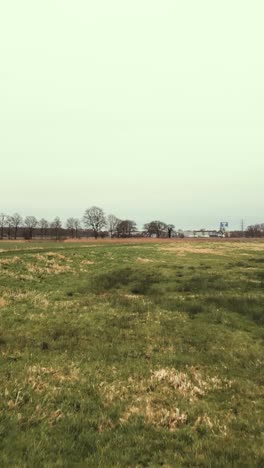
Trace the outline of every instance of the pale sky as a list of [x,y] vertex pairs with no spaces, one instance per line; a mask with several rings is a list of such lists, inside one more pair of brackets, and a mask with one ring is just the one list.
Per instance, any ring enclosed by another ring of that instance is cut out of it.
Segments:
[[229,221],[231,228],[238,228],[242,217],[246,224],[264,221],[263,197],[264,151],[264,4],[263,0],[100,0],[96,1],[86,0],[12,0],[0,2],[0,148],[1,165],[0,212],[13,212],[51,219],[58,215],[65,219],[70,216],[82,216],[85,209],[95,204],[121,218],[131,218],[140,224],[156,219],[172,223],[178,228],[218,227],[220,221]]

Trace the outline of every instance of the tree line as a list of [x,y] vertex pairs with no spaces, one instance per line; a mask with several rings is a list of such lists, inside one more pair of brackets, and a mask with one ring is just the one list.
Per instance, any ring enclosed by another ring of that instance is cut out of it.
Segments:
[[96,239],[99,237],[123,238],[135,236],[141,236],[172,237],[175,227],[173,224],[168,224],[158,220],[154,220],[144,225],[143,231],[139,232],[135,221],[128,219],[121,219],[112,214],[106,216],[102,208],[95,206],[86,209],[82,218],[69,217],[64,224],[59,217],[55,217],[51,222],[44,218],[38,219],[34,216],[26,216],[24,219],[18,212],[11,215],[0,213],[0,239],[15,239],[22,238],[30,240],[34,237],[45,239],[46,238],[54,238],[57,240],[67,237],[75,238],[92,236]]
[[[96,239],[99,237],[123,238],[135,236],[140,237],[165,237],[169,238],[174,237],[184,237],[183,231],[176,231],[174,224],[168,224],[159,220],[153,220],[145,224],[142,231],[138,230],[136,221],[128,219],[121,219],[112,214],[106,216],[102,208],[95,206],[86,209],[82,218],[69,217],[64,224],[59,217],[55,217],[51,222],[44,218],[38,219],[34,216],[26,216],[24,219],[18,212],[11,215],[0,213],[0,239],[15,239],[22,238],[29,240],[36,238],[44,239],[49,238],[58,240],[69,237],[73,238],[88,237],[92,236]],[[250,226],[244,231],[234,231],[229,233],[231,237],[264,237],[264,223]]]

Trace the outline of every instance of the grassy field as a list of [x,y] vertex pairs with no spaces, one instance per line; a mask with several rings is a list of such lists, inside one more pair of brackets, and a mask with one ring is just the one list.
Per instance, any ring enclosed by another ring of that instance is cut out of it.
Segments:
[[183,241],[121,244],[103,243],[0,243],[0,467],[138,466],[193,467],[264,467],[264,242],[195,242]]

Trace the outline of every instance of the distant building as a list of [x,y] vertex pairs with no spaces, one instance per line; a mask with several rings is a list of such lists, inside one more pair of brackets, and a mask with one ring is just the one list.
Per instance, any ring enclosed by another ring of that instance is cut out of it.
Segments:
[[222,231],[212,230],[207,230],[201,229],[203,230],[195,230],[194,233],[194,237],[204,238],[204,237],[208,238],[215,237],[224,237],[224,235]]
[[224,237],[224,233],[222,231],[212,230],[208,230],[202,229],[200,230],[191,230],[183,231],[184,237],[191,238],[222,238]]
[[184,237],[189,238],[195,237],[194,236],[194,231],[192,230],[183,230],[182,232]]

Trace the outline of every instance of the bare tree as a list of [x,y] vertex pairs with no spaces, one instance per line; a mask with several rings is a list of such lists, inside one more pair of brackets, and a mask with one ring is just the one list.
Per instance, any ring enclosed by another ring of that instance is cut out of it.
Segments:
[[71,237],[74,238],[75,232],[75,223],[74,225],[75,218],[71,217],[67,219],[66,223],[66,227],[69,231],[70,229]]
[[23,218],[17,213],[14,214],[14,215],[10,217],[10,219],[11,225],[14,231],[14,239],[17,239],[17,234],[19,226],[22,225],[23,221]]
[[78,234],[82,227],[82,224],[80,219],[76,218],[74,218],[74,225],[75,233],[75,237],[78,238]]
[[4,229],[7,225],[8,216],[6,214],[2,213],[0,215],[0,238],[3,239],[4,235]]
[[38,222],[39,226],[42,239],[47,236],[48,228],[49,228],[49,224],[47,220],[43,218],[41,220],[40,218],[39,224]]
[[35,216],[27,216],[24,221],[24,224],[26,228],[25,236],[27,239],[31,239],[33,238],[33,234],[34,230],[37,226],[38,222]]
[[118,224],[122,221],[115,216],[115,215],[110,214],[107,218],[107,224],[111,239],[117,232],[117,230]]
[[264,237],[264,223],[260,223],[262,224],[257,224],[249,226],[247,228],[245,232],[246,237]]
[[67,219],[66,224],[67,229],[70,230],[71,236],[73,239],[74,237],[76,238],[78,237],[78,233],[81,228],[81,221],[77,218],[71,217]]
[[93,230],[94,236],[97,239],[103,227],[106,226],[106,221],[105,217],[104,212],[101,208],[94,206],[85,211],[83,218],[84,225],[88,228],[90,228]]
[[7,216],[7,222],[6,227],[7,225],[7,232],[8,238],[10,241],[11,237],[12,227],[12,223],[11,216]]
[[61,236],[62,224],[62,223],[59,217],[55,217],[54,221],[51,224],[51,228],[53,229],[56,240],[59,240]]
[[150,236],[154,235],[158,237],[158,238],[166,231],[168,227],[166,223],[163,222],[158,220],[154,220],[144,225],[144,229],[147,233]]

